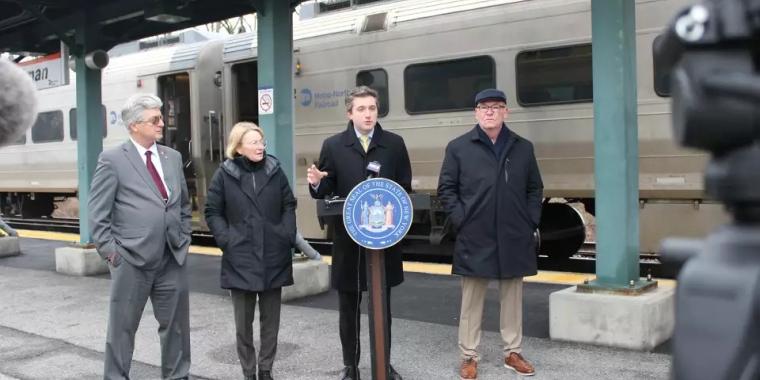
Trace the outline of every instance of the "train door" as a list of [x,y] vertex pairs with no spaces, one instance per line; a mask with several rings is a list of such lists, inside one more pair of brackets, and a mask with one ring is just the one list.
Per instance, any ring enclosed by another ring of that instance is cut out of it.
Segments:
[[177,73],[158,77],[158,96],[163,100],[163,107],[162,111],[165,125],[163,138],[159,143],[174,149],[180,152],[183,160],[184,173],[192,206],[193,222],[193,229],[197,228],[199,220],[198,188],[195,162],[193,161],[191,125],[191,118],[190,77],[188,73]]

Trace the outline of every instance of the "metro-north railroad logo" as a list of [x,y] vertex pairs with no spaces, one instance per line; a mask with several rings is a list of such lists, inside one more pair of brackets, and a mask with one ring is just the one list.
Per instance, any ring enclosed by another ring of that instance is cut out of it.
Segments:
[[375,178],[363,182],[358,185],[349,193],[344,204],[343,216],[344,224],[349,235],[357,244],[366,248],[375,249],[383,249],[393,246],[403,239],[410,229],[413,217],[413,205],[409,196],[403,188],[393,181],[382,178]]
[[310,90],[306,88],[305,88],[301,90],[301,102],[302,106],[307,107],[311,104],[312,98],[312,94]]

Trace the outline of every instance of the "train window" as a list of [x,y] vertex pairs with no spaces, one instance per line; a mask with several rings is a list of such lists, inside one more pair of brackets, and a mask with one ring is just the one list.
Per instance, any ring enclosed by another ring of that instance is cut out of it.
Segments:
[[389,111],[388,75],[386,71],[382,69],[375,69],[373,70],[362,71],[357,74],[356,81],[357,86],[367,86],[378,92],[379,102],[378,117],[383,117],[387,115]]
[[479,56],[469,58],[410,65],[404,70],[404,81],[405,107],[408,114],[417,114],[439,112],[452,112],[475,109],[473,102],[477,93],[485,89],[495,87],[496,80],[495,63],[491,56]]
[[63,141],[64,135],[64,129],[63,112],[59,110],[43,112],[38,114],[38,116],[34,124],[31,129],[31,135],[33,143],[41,143],[58,142]]
[[662,97],[671,97],[670,80],[670,73],[664,70],[662,65],[657,59],[654,53],[654,48],[657,44],[659,39],[663,37],[663,35],[659,35],[654,39],[652,47],[653,51],[653,69],[654,89],[657,94]]
[[[73,141],[77,140],[77,112],[75,107],[70,110],[70,136]],[[107,112],[106,107],[102,104],[102,118],[103,138],[106,138],[107,134]]]
[[590,44],[579,45],[520,52],[516,58],[516,74],[517,102],[522,106],[533,106],[555,104],[587,102],[593,102],[592,48]]

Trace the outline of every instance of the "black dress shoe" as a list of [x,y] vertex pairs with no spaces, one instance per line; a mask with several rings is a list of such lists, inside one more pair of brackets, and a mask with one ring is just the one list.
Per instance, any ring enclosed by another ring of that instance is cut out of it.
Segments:
[[396,371],[391,364],[390,369],[390,379],[393,380],[403,380],[402,378]]
[[246,375],[244,378],[244,380],[257,380],[255,375]]
[[270,371],[265,371],[259,370],[258,374],[259,378],[259,380],[273,380],[272,376]]
[[359,372],[357,367],[351,366],[346,366],[343,371],[343,376],[342,374],[341,380],[360,380],[360,377]]

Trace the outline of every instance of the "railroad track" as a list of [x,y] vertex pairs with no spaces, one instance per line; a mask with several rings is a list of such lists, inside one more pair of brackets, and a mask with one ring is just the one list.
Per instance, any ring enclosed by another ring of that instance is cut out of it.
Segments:
[[34,219],[12,218],[3,218],[4,221],[14,229],[24,229],[42,231],[79,234],[79,220],[71,218],[64,218],[48,219],[44,218]]
[[[579,251],[566,262],[562,266],[562,271],[567,271],[583,273],[595,273],[596,267],[596,242],[590,242],[588,241],[583,243]],[[674,279],[677,274],[673,269],[662,264],[659,258],[659,254],[640,252],[639,257],[640,275],[645,276],[650,273],[653,277],[670,279]],[[542,268],[546,270],[556,270],[556,264],[547,261]],[[542,267],[540,259],[538,267]]]
[[[70,218],[62,218],[48,219],[44,218],[34,219],[12,218],[4,218],[3,220],[9,225],[15,229],[22,229],[39,231],[56,232],[76,234],[80,232],[78,219]],[[212,235],[206,233],[193,234],[193,245],[217,247]]]
[[[543,256],[538,258],[538,270],[545,270],[584,273],[595,273],[596,243],[588,241],[583,244],[578,252],[568,260],[555,261]],[[14,229],[22,229],[79,234],[79,220],[74,218],[40,219],[3,218]],[[640,253],[640,273],[644,276],[650,273],[653,277],[666,278],[674,278],[675,273],[661,264],[658,254]],[[416,261],[451,264],[452,258],[444,255],[416,254],[405,254],[409,260]],[[193,244],[199,246],[216,247],[216,242],[209,233],[198,233],[193,235]],[[319,241],[309,241],[310,244],[322,254],[329,256],[331,249],[331,242]]]
[[[596,243],[587,241],[588,242],[584,242],[577,254],[572,258],[579,259],[595,260],[596,252]],[[642,263],[657,264],[661,264],[658,254],[640,252],[640,260]]]

